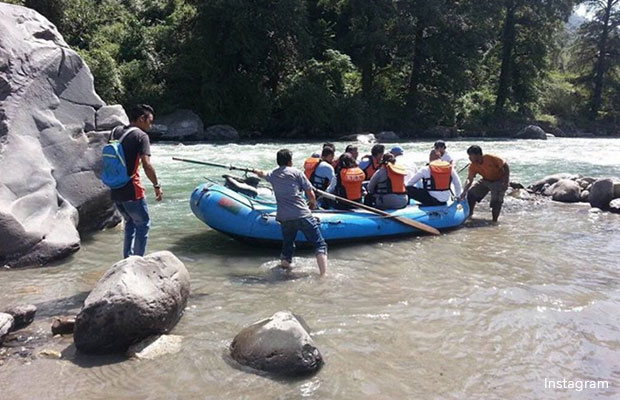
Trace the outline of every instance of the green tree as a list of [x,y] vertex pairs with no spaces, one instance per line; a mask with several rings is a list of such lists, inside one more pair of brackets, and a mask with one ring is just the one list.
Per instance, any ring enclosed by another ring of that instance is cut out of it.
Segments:
[[500,57],[499,74],[496,93],[495,112],[498,116],[503,114],[508,100],[512,100],[522,113],[527,110],[527,104],[535,100],[537,83],[542,81],[544,73],[548,67],[547,57],[552,41],[553,33],[562,26],[562,22],[566,20],[572,11],[575,1],[571,0],[494,0],[487,2],[490,11],[501,17]]
[[620,0],[586,0],[593,18],[583,24],[579,30],[579,49],[576,55],[577,63],[581,71],[588,71],[583,80],[591,86],[592,92],[590,102],[590,119],[596,119],[602,106],[605,87],[610,85],[611,74],[618,71],[620,63]]
[[204,3],[199,7],[197,48],[200,52],[202,72],[201,94],[203,115],[208,123],[224,122],[234,124],[245,129],[256,129],[266,124],[272,112],[276,96],[282,89],[282,82],[303,60],[309,44],[305,3],[301,0],[213,0]]

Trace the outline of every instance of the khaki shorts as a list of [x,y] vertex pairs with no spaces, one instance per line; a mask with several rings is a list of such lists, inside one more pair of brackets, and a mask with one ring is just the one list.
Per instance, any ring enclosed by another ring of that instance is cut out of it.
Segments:
[[503,202],[506,190],[501,180],[494,181],[490,181],[483,179],[481,179],[474,184],[471,188],[468,193],[468,199],[472,199],[479,203],[487,194],[490,190],[491,194],[491,199],[490,203],[492,208],[495,205],[501,205]]

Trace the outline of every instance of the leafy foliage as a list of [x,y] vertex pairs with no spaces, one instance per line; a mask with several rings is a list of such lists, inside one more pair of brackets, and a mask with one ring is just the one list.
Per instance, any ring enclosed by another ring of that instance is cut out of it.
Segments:
[[228,123],[242,130],[261,130],[273,135],[312,136],[385,129],[418,132],[435,125],[479,128],[499,121],[538,118],[555,122],[581,120],[584,113],[616,124],[620,117],[620,0],[587,0],[593,17],[578,29],[566,29],[566,22],[577,0],[201,0],[12,0],[8,1],[37,9],[55,23],[67,42],[83,56],[95,76],[96,89],[105,101],[128,106],[136,102],[153,103],[159,114],[186,107],[198,112],[207,124]]

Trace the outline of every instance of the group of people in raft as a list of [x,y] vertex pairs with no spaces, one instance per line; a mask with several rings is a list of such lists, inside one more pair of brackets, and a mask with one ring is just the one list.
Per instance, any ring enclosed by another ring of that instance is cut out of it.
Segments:
[[[412,198],[424,206],[445,205],[452,195],[451,187],[454,186],[454,195],[460,199],[467,198],[472,216],[475,204],[491,192],[491,208],[494,222],[498,219],[505,193],[509,183],[509,168],[507,163],[499,157],[483,153],[478,145],[471,145],[467,150],[470,162],[466,185],[462,189],[460,180],[454,169],[454,162],[446,151],[446,143],[437,140],[429,156],[429,164],[418,171],[408,167],[398,158],[403,156],[403,149],[397,146],[385,154],[385,146],[378,144],[373,146],[370,154],[365,156],[358,162],[358,149],[353,145],[348,145],[345,151],[336,161],[334,144],[324,143],[321,154],[314,154],[304,161],[304,172],[293,167],[293,153],[287,149],[279,150],[276,157],[278,168],[271,171],[253,170],[255,174],[271,183],[277,202],[276,220],[281,224],[283,241],[281,257],[281,266],[286,269],[291,268],[297,232],[301,231],[314,248],[321,277],[327,272],[327,245],[320,230],[320,224],[309,210],[317,208],[320,200],[322,207],[346,208],[343,204],[330,204],[325,197],[317,201],[313,187],[356,202],[361,202],[385,209],[404,208]],[[474,184],[474,178],[478,173],[484,178]]]
[[[315,188],[356,202],[360,202],[381,209],[397,209],[406,207],[412,198],[424,206],[434,206],[445,205],[453,193],[457,198],[462,192],[462,186],[458,175],[454,169],[454,162],[446,150],[445,141],[436,141],[429,155],[429,164],[417,171],[414,165],[408,166],[403,160],[404,150],[399,146],[394,147],[387,153],[384,145],[377,144],[372,147],[370,154],[364,156],[358,161],[358,148],[354,145],[347,146],[343,154],[335,159],[335,146],[331,143],[324,143],[321,154],[315,153],[304,161],[304,174]],[[319,198],[319,205],[324,208],[348,209],[354,206]]]

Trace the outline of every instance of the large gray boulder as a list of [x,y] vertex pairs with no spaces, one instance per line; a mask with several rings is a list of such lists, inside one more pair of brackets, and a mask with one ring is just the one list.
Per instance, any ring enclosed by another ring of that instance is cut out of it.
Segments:
[[156,123],[156,130],[160,135],[160,140],[194,141],[202,140],[204,136],[204,126],[200,117],[191,110],[182,109],[176,111],[173,113],[157,118]]
[[214,125],[209,127],[205,130],[204,137],[205,140],[212,141],[237,142],[241,138],[237,130],[231,126],[227,125]]
[[308,332],[308,327],[302,319],[289,312],[279,312],[268,318],[257,322],[238,333],[231,343],[230,349],[232,358],[243,365],[259,370],[282,375],[290,375],[294,376],[310,374],[318,370],[324,363],[320,352],[314,343]]
[[13,329],[14,321],[13,317],[9,314],[4,313],[0,313],[0,343],[1,345],[3,341],[5,336]]
[[104,106],[98,109],[95,116],[96,128],[101,131],[106,131],[111,130],[117,126],[121,125],[125,126],[129,124],[129,120],[127,115],[124,109],[121,105],[112,105],[108,106]]
[[592,207],[599,208],[603,210],[608,210],[609,204],[614,197],[614,184],[616,183],[613,179],[609,178],[605,178],[603,179],[599,179],[593,183],[591,189],[590,187],[589,201]]
[[95,128],[96,111],[105,105],[94,90],[93,78],[88,68],[78,54],[69,48],[53,25],[34,10],[0,2],[0,172],[0,233],[0,265],[18,266],[29,265],[44,265],[50,261],[64,257],[78,250],[80,246],[80,232],[96,229],[112,218],[115,212],[107,189],[98,178],[101,168],[100,151],[107,138],[107,133],[89,131]]
[[579,184],[572,180],[566,179],[562,179],[550,186],[548,190],[551,194],[553,200],[555,201],[571,203],[580,201],[581,188]]
[[[536,193],[541,193],[547,187],[549,187],[559,181],[567,179],[572,180],[578,179],[579,175],[564,173],[557,174],[551,175],[537,181],[528,187],[528,189]],[[552,194],[547,192],[549,196]]]
[[184,310],[190,291],[189,275],[183,263],[169,251],[162,251],[144,257],[132,256],[117,263],[109,269],[99,281],[86,299],[82,308],[76,318],[74,332],[74,341],[77,349],[83,353],[98,354],[126,352],[129,346],[150,336],[169,332],[176,324]]
[[540,127],[536,125],[529,125],[521,130],[516,134],[515,134],[514,138],[521,139],[530,139],[547,140],[547,135],[544,130]]

